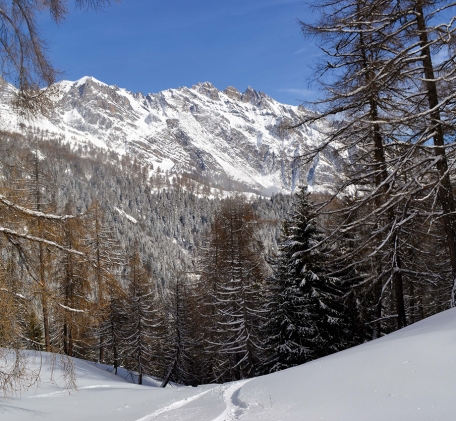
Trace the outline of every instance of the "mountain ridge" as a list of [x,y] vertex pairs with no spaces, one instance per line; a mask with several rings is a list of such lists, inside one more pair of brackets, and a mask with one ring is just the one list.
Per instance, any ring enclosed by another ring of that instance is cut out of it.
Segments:
[[[221,92],[209,82],[202,82],[195,85],[146,94],[130,92],[115,85],[108,85],[90,76],[86,76],[76,81],[62,81],[57,83],[58,94],[54,109],[49,119],[37,118],[25,124],[27,129],[60,136],[66,141],[78,144],[88,143],[137,158],[142,164],[173,173],[185,173],[194,175],[210,184],[233,190],[235,186],[265,194],[277,192],[292,193],[299,184],[308,184],[311,190],[328,191],[334,183],[339,158],[330,150],[323,152],[310,163],[301,163],[300,156],[321,141],[326,123],[315,125],[303,125],[292,131],[282,129],[285,124],[302,120],[310,112],[303,107],[281,104],[269,96],[250,87],[242,93],[231,85]],[[1,108],[2,121],[0,129],[24,130],[24,123],[20,125],[7,100],[7,95],[2,95]]]

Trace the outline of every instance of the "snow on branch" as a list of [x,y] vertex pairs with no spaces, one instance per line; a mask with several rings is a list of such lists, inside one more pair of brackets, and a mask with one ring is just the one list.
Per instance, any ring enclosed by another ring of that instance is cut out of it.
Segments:
[[64,215],[62,216],[35,211],[26,208],[15,204],[9,200],[4,196],[0,194],[0,203],[10,208],[12,208],[20,212],[32,216],[52,220],[58,220],[62,221],[68,219],[76,217],[71,215]]
[[80,313],[84,313],[86,311],[79,309],[75,309],[67,306],[60,303],[58,303],[59,306],[68,311]]
[[19,298],[27,300],[27,298],[23,295],[19,293],[12,293],[12,292],[5,288],[0,288],[0,291],[7,292],[5,293],[11,294]]
[[22,234],[4,227],[0,227],[0,232],[4,233],[5,235],[20,238],[26,239],[31,241],[43,243],[56,248],[63,251],[81,256],[85,256],[85,254],[79,251],[72,249],[67,248],[53,241],[47,240],[43,238],[34,236],[27,234]]

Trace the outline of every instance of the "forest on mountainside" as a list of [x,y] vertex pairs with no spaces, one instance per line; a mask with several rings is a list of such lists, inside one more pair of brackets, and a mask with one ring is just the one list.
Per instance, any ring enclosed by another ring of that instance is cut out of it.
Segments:
[[[135,161],[89,146],[72,147],[59,139],[42,141],[39,136],[24,137],[3,132],[1,146],[1,210],[2,214],[1,311],[11,317],[0,328],[1,348],[46,350],[126,368],[135,373],[138,383],[146,375],[185,384],[197,384],[240,379],[291,367],[363,342],[397,329],[395,291],[390,283],[383,287],[380,318],[371,268],[364,264],[350,267],[334,261],[352,253],[354,237],[338,238],[329,248],[324,240],[339,217],[337,210],[344,209],[342,201],[320,209],[314,204],[328,198],[323,195],[310,195],[303,189],[293,197],[278,195],[268,198],[227,195],[186,177],[153,171]],[[451,286],[443,276],[430,282],[417,272],[409,272],[404,282],[406,322],[411,323],[447,308]],[[444,266],[429,242],[430,260],[420,264]],[[421,237],[420,248],[426,244]]]
[[[4,281],[2,303],[16,309],[11,314],[19,318],[2,335],[2,345],[16,348],[35,347],[90,359],[113,362],[102,356],[110,354],[100,349],[96,329],[109,329],[101,324],[98,306],[112,306],[111,301],[121,303],[130,287],[130,262],[135,261],[136,271],[144,271],[149,287],[154,289],[163,312],[160,317],[171,314],[165,305],[177,277],[197,277],[199,270],[199,250],[203,247],[208,229],[225,193],[213,191],[213,197],[205,196],[209,188],[183,176],[171,176],[158,170],[153,172],[134,161],[90,146],[74,148],[56,139],[52,141],[41,141],[39,135],[28,138],[3,132],[1,146],[2,197],[3,226],[12,230],[2,238]],[[260,215],[257,237],[265,246],[269,255],[274,253],[281,218],[285,215],[291,202],[291,197],[278,195],[273,198],[258,198],[251,201],[251,206]],[[33,220],[37,213],[72,216],[66,219],[44,219],[40,224]],[[102,298],[105,292],[120,293],[122,298]],[[46,243],[34,243],[32,238],[42,238]],[[23,213],[21,209],[32,210],[32,214]],[[157,369],[153,372],[158,376],[163,373]],[[119,357],[119,363],[125,364],[124,359]],[[161,326],[161,332],[169,329]]]
[[[0,389],[7,390],[15,377],[21,379],[20,349],[31,348],[75,356],[131,369],[140,384],[145,374],[185,384],[236,380],[291,367],[387,334],[456,304],[456,202],[454,196],[456,76],[453,3],[422,0],[386,1],[345,0],[314,2],[320,18],[314,24],[302,23],[303,34],[317,39],[325,56],[316,69],[324,97],[302,121],[284,124],[283,130],[330,120],[320,144],[300,158],[309,162],[332,145],[347,159],[335,193],[313,197],[303,187],[292,197],[277,195],[270,198],[226,194],[185,174],[173,175],[140,164],[136,159],[87,146],[70,147],[61,139],[43,141],[36,132],[25,138],[9,133],[1,133],[0,238],[0,313],[9,316],[0,320]],[[8,363],[8,349],[16,350],[16,363]]]

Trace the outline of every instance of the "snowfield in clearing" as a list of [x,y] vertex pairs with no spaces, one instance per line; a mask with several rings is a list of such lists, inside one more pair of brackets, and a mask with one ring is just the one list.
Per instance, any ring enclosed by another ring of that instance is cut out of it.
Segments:
[[[452,309],[415,324],[378,340],[276,374],[220,385],[208,385],[197,387],[176,387],[158,388],[153,380],[149,379],[146,386],[138,386],[107,371],[107,367],[80,360],[74,360],[77,389],[69,392],[62,388],[63,381],[60,370],[56,368],[52,377],[45,364],[50,355],[43,353],[43,367],[40,374],[41,383],[10,398],[0,398],[0,420],[7,421],[45,420],[50,421],[150,421],[154,420],[191,421],[254,421],[318,421],[409,421],[454,420],[456,411],[456,309]],[[30,356],[30,366],[38,367],[40,358]]]

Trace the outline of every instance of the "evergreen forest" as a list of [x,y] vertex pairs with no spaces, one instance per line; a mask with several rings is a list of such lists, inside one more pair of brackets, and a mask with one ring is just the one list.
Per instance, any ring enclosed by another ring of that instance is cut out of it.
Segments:
[[[73,147],[61,139],[43,140],[38,132],[24,136],[2,133],[1,190],[2,246],[0,304],[3,315],[0,333],[1,349],[33,349],[73,356],[111,365],[114,372],[124,366],[139,384],[145,375],[160,379],[165,387],[170,381],[189,385],[236,380],[289,368],[373,339],[400,328],[397,305],[401,299],[407,325],[449,307],[451,288],[443,254],[433,245],[444,240],[438,224],[426,235],[415,228],[407,240],[407,272],[403,272],[403,290],[400,298],[389,269],[377,278],[373,273],[378,257],[366,246],[361,254],[357,245],[364,237],[349,235],[332,237],[346,210],[346,202],[329,200],[330,195],[310,194],[304,186],[292,196],[276,195],[269,198],[218,191],[185,175],[177,176],[150,169],[133,160],[89,146]],[[417,261],[411,258],[419,250],[426,250],[428,258]],[[427,265],[427,272],[412,264]]]
[[[140,385],[145,375],[161,379],[163,388],[170,382],[188,385],[243,379],[292,367],[379,337],[456,305],[456,201],[454,196],[456,115],[454,2],[423,0],[386,1],[326,0],[312,3],[318,17],[314,23],[301,22],[302,34],[318,41],[324,57],[317,65],[315,82],[323,94],[303,121],[284,122],[279,131],[290,131],[303,124],[325,123],[321,144],[297,157],[308,164],[328,147],[341,156],[340,183],[331,191],[316,194],[302,186],[291,196],[279,194],[268,197],[222,191],[191,174],[171,174],[149,166],[135,158],[85,144],[78,145],[31,130],[23,134],[0,132],[0,389],[5,390],[23,376],[20,350],[33,349],[86,359],[129,370]],[[11,31],[5,39],[15,39],[2,58],[20,82],[18,100],[36,112],[39,83],[53,84],[55,75],[47,63],[32,20],[34,9],[15,10],[25,32]],[[50,7],[56,21],[66,14],[61,1],[29,3],[35,7]],[[11,352],[17,358],[11,366]]]

